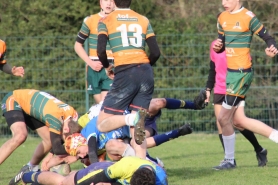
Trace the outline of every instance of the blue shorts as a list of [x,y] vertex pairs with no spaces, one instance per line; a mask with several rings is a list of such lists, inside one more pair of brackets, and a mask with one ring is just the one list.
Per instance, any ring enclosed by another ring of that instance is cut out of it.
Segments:
[[115,69],[115,77],[112,85],[103,103],[102,110],[103,108],[105,113],[117,115],[122,115],[127,107],[129,107],[133,110],[137,111],[139,108],[148,109],[152,96],[154,88],[153,70],[150,64],[138,64],[123,70],[119,70],[128,66],[117,66]]
[[75,185],[82,184],[90,184],[89,182],[91,177],[92,177],[100,171],[105,169],[115,163],[111,162],[105,161],[103,162],[97,162],[90,165],[87,168],[80,170],[76,173],[74,177],[74,181]]
[[109,132],[100,132],[97,128],[97,121],[98,117],[99,116],[95,117],[83,128],[81,132],[82,136],[86,138],[87,140],[88,141],[91,136],[97,137],[96,138],[97,142],[97,146],[99,150],[104,149],[107,142],[112,139],[121,139],[126,137],[131,138],[130,130],[129,126],[124,126],[120,128],[113,130]]

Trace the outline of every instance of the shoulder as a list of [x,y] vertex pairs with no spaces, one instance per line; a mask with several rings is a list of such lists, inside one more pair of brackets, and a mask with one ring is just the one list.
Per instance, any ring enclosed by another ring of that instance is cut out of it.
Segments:
[[4,41],[0,39],[0,45],[1,47],[5,47],[6,45],[5,41]]
[[90,15],[84,18],[83,22],[87,22],[92,20],[95,19],[99,18],[100,16],[97,14],[92,14],[94,15]]
[[252,11],[245,9],[244,13],[249,17],[252,18],[256,16]]
[[217,16],[219,18],[221,18],[227,15],[228,14],[230,14],[226,11],[222,11],[224,12],[220,12]]

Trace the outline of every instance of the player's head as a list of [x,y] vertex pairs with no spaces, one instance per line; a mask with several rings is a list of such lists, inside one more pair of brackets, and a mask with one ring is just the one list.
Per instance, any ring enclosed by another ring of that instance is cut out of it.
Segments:
[[114,12],[115,6],[114,0],[100,0],[101,13],[102,12],[104,14],[108,14],[112,12],[113,10]]
[[154,172],[150,169],[146,167],[142,167],[142,168],[137,169],[134,173],[131,178],[130,184],[133,185],[143,185],[141,184],[148,185],[155,185],[156,183],[156,176]]
[[86,142],[86,138],[85,138],[79,133],[74,133],[76,134],[69,135],[65,140],[65,148],[66,152],[72,156],[77,156],[83,158],[88,154],[88,146]]
[[114,0],[115,4],[117,8],[129,8],[131,4],[131,0]]
[[82,128],[73,118],[68,118],[70,119],[64,120],[61,130],[62,128],[61,132],[62,134],[62,138],[64,141],[66,137],[74,133],[80,133],[80,132]]
[[226,11],[231,12],[235,11],[239,9],[240,9],[241,5],[240,0],[222,0],[222,5]]

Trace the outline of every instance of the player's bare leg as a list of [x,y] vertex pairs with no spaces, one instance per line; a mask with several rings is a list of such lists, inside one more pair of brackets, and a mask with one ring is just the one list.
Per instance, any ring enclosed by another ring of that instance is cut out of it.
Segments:
[[12,138],[5,142],[0,148],[0,165],[11,155],[13,151],[17,148],[23,143],[24,143],[28,135],[27,129],[26,128],[26,124],[23,122],[16,122],[11,125],[10,129],[12,133]]
[[233,126],[233,117],[236,110],[236,107],[232,106],[228,107],[229,106],[222,105],[222,107],[219,115],[218,120],[221,126],[222,130],[222,134],[225,150],[225,157],[223,161],[221,161],[220,165],[213,167],[213,169],[217,170],[232,169],[236,167],[235,156],[234,158],[235,148],[235,134]]
[[225,150],[224,147],[224,145],[222,135],[222,129],[220,124],[218,120],[218,116],[220,112],[222,105],[218,104],[214,104],[214,111],[216,119],[216,123],[218,131],[220,141],[224,150]]
[[246,117],[246,116],[244,112],[244,107],[239,107],[235,114],[234,119],[234,124],[236,127],[240,127],[246,129],[247,129],[255,133],[259,134],[268,138],[269,138],[270,134],[272,133],[274,129],[270,127],[262,122],[258,120]]
[[95,103],[97,104],[102,101],[102,99],[101,94],[95,94],[93,95]]
[[50,138],[49,128],[45,126],[41,127],[36,130],[38,134],[42,139],[42,141],[37,147],[34,153],[30,162],[33,165],[38,165],[43,159],[50,150],[52,146]]

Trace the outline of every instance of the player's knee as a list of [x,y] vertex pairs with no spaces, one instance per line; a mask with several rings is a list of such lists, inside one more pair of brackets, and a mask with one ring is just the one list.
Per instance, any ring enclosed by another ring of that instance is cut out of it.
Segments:
[[26,141],[28,135],[27,131],[25,134],[25,132],[22,132],[18,133],[14,133],[13,137],[12,138],[13,143],[16,145],[20,145]]
[[102,124],[97,124],[97,129],[101,132],[106,132],[101,125]]
[[165,107],[166,105],[166,99],[164,98],[155,98],[157,99],[153,99],[155,100],[155,104],[156,108],[161,109]]
[[242,122],[239,120],[234,120],[233,123],[234,127],[238,128],[239,130],[243,130],[244,126]]
[[225,117],[225,115],[220,116],[220,114],[217,119],[217,120],[220,124],[221,126],[225,125],[226,121],[227,120],[229,119]]

